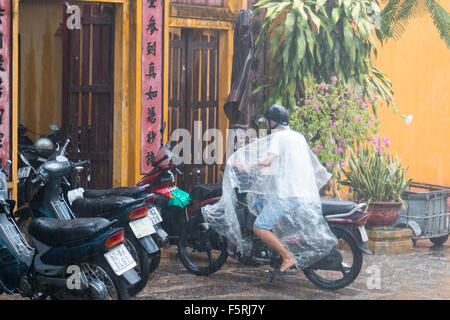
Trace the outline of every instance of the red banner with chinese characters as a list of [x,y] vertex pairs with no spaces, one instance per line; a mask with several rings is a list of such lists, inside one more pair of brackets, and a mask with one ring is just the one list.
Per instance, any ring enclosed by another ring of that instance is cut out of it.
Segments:
[[0,156],[2,167],[3,167],[8,159],[10,159],[10,96],[11,92],[10,87],[10,76],[11,54],[10,41],[11,19],[11,0],[0,0]]
[[161,139],[161,135],[160,131],[162,120],[163,88],[163,71],[164,45],[163,40],[164,30],[164,0],[143,0],[142,11],[142,83],[141,106],[141,151],[140,168],[141,174],[148,173],[151,169],[154,156],[160,147]]

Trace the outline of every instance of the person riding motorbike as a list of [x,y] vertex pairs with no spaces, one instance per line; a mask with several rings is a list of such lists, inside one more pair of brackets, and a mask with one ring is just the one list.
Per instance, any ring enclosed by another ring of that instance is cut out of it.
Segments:
[[[259,213],[253,225],[254,234],[279,254],[283,258],[278,271],[283,272],[292,267],[300,268],[313,261],[313,255],[317,256],[316,260],[330,251],[335,243],[335,239],[326,225],[325,221],[320,213],[320,201],[319,190],[328,181],[331,176],[319,162],[308,146],[303,135],[290,129],[289,125],[290,119],[289,112],[285,107],[278,105],[271,105],[260,120],[266,122],[269,137],[265,142],[266,146],[264,152],[260,152],[263,148],[257,147],[258,153],[265,154],[252,161],[248,161],[248,155],[254,152],[247,152],[247,156],[239,156],[233,157],[232,164],[240,173],[250,173],[256,180],[261,179],[262,183],[254,182],[252,187],[239,186],[242,188],[255,189],[265,189],[259,185],[267,185],[264,194],[252,205]],[[314,248],[302,248],[293,252],[287,247],[285,238],[296,234],[305,238],[305,242]],[[304,229],[313,228],[321,226],[312,232]],[[230,179],[231,181],[240,179],[239,177]],[[261,173],[252,174],[256,170]],[[312,253],[306,252],[310,249]],[[284,220],[289,222],[279,222]]]

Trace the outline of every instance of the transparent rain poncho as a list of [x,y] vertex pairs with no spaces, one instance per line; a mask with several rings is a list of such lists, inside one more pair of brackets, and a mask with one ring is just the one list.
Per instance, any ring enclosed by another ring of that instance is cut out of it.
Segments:
[[234,244],[242,255],[250,255],[252,248],[252,239],[242,235],[238,217],[237,202],[242,202],[242,194],[245,198],[245,204],[250,212],[256,216],[255,226],[272,230],[296,258],[296,266],[300,269],[307,267],[327,255],[337,243],[337,239],[330,230],[322,214],[319,190],[327,183],[331,176],[318,160],[309,147],[305,139],[301,134],[286,127],[241,148],[231,155],[227,162],[222,183],[222,197],[217,203],[203,207],[202,212],[206,222],[216,231]]

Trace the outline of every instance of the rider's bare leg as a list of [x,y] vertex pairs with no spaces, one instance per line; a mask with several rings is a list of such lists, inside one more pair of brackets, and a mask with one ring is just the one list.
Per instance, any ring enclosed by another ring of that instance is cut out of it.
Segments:
[[255,235],[259,237],[262,241],[275,250],[279,253],[282,258],[282,263],[280,267],[281,272],[285,271],[291,267],[295,265],[296,261],[294,256],[290,252],[281,242],[277,236],[271,231],[259,228],[254,226],[253,229]]

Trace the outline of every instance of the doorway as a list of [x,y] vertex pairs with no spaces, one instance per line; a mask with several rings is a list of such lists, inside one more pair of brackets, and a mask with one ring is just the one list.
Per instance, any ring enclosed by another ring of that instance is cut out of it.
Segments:
[[[64,139],[70,138],[72,142],[68,156],[73,161],[90,160],[89,170],[84,170],[81,181],[81,186],[92,188],[112,188],[113,164],[114,102],[114,6],[110,4],[85,4],[80,6],[81,16],[81,28],[70,30],[64,24],[62,38],[63,54],[62,105],[62,135]],[[64,10],[64,17],[63,21],[67,21],[67,15]]]
[[[170,28],[169,69],[169,92],[168,129],[169,137],[177,129],[187,129],[191,134],[191,158],[189,162],[179,166],[184,176],[177,181],[178,185],[186,190],[190,190],[196,183],[217,183],[219,165],[215,164],[206,165],[202,160],[203,152],[208,144],[220,143],[214,139],[203,141],[204,134],[209,129],[216,129],[220,126],[218,122],[219,108],[219,40],[218,31],[210,30]],[[201,148],[195,148],[195,140],[201,141]]]

